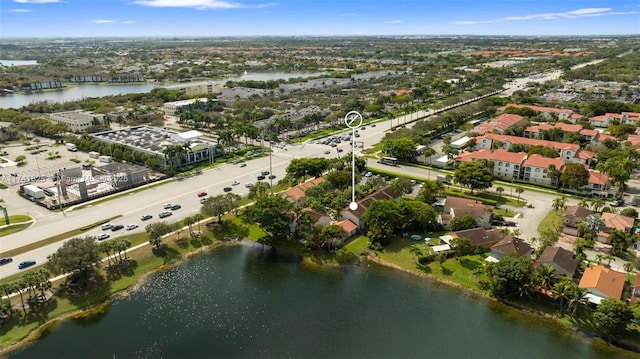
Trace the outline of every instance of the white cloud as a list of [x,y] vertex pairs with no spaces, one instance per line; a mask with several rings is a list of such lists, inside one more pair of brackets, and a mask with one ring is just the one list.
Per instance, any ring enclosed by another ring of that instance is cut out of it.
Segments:
[[113,23],[116,21],[111,20],[104,19],[100,20],[94,20],[90,22],[97,24],[102,24]]
[[137,22],[134,20],[128,20],[123,22],[125,24],[134,24]]
[[20,3],[25,4],[29,3],[36,4],[57,3],[61,1],[60,0],[14,0],[15,3]]
[[275,5],[272,3],[266,3],[266,4],[250,6],[240,3],[221,0],[137,0],[132,3],[140,5],[152,7],[171,7],[194,8],[199,10],[208,9],[227,9],[240,8],[255,7],[260,8]]
[[611,8],[583,8],[566,12],[552,13],[543,13],[515,16],[510,16],[495,20],[474,20],[452,21],[451,24],[463,25],[486,24],[494,22],[519,21],[544,20],[571,19],[581,18],[586,17],[603,16],[626,15],[637,13],[633,11],[629,12],[613,12]]
[[384,21],[383,23],[387,24],[391,24],[402,23],[402,21],[400,20],[393,20],[389,21]]
[[452,21],[451,24],[463,25],[467,25],[484,24],[488,24],[493,22],[491,21]]
[[30,12],[33,10],[25,9],[10,9],[9,12],[21,13],[25,13]]

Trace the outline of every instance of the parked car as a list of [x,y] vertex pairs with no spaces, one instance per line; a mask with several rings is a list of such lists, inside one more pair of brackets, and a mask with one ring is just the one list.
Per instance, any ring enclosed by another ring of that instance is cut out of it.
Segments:
[[223,190],[224,192],[228,192],[232,191],[232,187],[224,187]]
[[172,215],[172,212],[168,211],[164,211],[160,213],[159,214],[159,218],[164,218],[168,217]]
[[145,221],[153,218],[152,215],[146,214],[144,215],[142,215],[141,218],[142,221]]
[[199,197],[202,197],[207,196],[207,192],[200,192],[196,195]]
[[173,204],[170,208],[173,212],[173,210],[177,210],[181,208],[181,205],[177,204]]
[[108,230],[112,228],[113,226],[114,225],[110,223],[106,223],[101,226],[102,231],[103,230]]
[[618,207],[623,205],[624,203],[624,199],[617,199],[613,201],[608,204],[613,207]]
[[127,231],[132,230],[138,228],[138,225],[134,223],[135,224],[129,224],[126,226],[126,230],[129,230]]
[[18,268],[21,269],[23,269],[32,266],[36,264],[36,261],[34,260],[26,260],[28,261],[24,261],[18,264]]
[[4,258],[0,258],[0,265],[2,265],[7,264],[12,262],[14,260],[10,257],[2,257]]
[[124,225],[119,224],[117,225],[113,225],[111,228],[112,232],[113,230],[114,232],[124,228]]
[[104,240],[109,238],[110,236],[111,235],[105,232],[99,234],[95,237],[99,240]]
[[512,227],[516,226],[516,223],[512,221],[504,221],[503,224],[503,226],[507,226]]

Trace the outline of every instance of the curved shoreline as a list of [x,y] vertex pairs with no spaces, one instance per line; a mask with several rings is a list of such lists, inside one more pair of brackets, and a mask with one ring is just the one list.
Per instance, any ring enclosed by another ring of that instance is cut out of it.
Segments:
[[[109,295],[102,301],[81,309],[75,310],[52,319],[35,328],[25,337],[17,343],[0,349],[0,358],[5,358],[8,354],[19,350],[31,344],[65,321],[99,315],[117,299],[125,297],[134,292],[143,284],[149,276],[175,267],[185,261],[202,254],[224,247],[243,245],[250,245],[256,242],[238,241],[231,242],[217,241],[210,245],[184,253],[178,258],[162,264],[144,273],[140,274],[130,286]],[[365,262],[370,261],[378,265],[423,278],[477,295],[485,299],[508,306],[512,308],[552,320],[566,329],[580,334],[583,339],[588,340],[600,339],[606,341],[617,348],[632,353],[640,353],[640,347],[632,343],[616,341],[610,341],[599,335],[587,332],[583,329],[560,321],[553,315],[514,303],[505,301],[500,301],[485,293],[449,280],[434,276],[428,273],[415,271],[384,259],[372,253],[358,257],[360,261],[355,265],[363,265],[362,256]],[[339,267],[341,264],[321,263],[310,260],[309,257],[301,256],[301,264],[322,267]]]

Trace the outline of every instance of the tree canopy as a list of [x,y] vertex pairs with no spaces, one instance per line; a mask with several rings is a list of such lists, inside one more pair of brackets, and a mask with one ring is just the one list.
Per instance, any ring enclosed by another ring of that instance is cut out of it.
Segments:
[[471,162],[462,162],[454,172],[454,178],[457,183],[470,188],[472,193],[475,190],[483,190],[491,187],[493,182],[492,165],[491,161],[475,161]]

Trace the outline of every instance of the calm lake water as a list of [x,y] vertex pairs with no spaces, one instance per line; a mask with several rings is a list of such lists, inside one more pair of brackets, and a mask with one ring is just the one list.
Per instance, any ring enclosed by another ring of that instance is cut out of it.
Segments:
[[[30,104],[44,101],[57,103],[79,100],[83,98],[96,98],[114,95],[119,95],[133,93],[146,93],[157,87],[163,86],[159,84],[135,84],[113,85],[95,85],[89,84],[79,85],[75,85],[71,88],[27,94],[13,94],[0,97],[0,108],[13,108],[17,109]],[[274,72],[269,73],[249,73],[236,77],[231,77],[219,80],[206,82],[220,83],[223,84],[229,81],[262,81],[297,78],[302,78],[318,76],[325,74],[324,72],[304,73]],[[192,83],[184,83],[187,86]]]
[[173,269],[151,276],[135,293],[114,302],[102,318],[90,324],[67,321],[31,346],[8,357],[15,358],[329,358],[624,358],[632,355],[597,341],[590,341],[537,316],[523,313],[463,291],[432,283],[426,279],[375,266],[331,268],[309,268],[290,255],[282,255],[258,245],[225,248],[193,259]]

